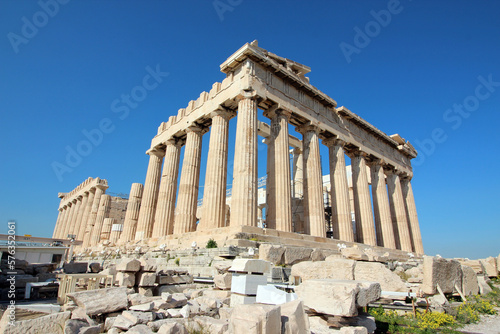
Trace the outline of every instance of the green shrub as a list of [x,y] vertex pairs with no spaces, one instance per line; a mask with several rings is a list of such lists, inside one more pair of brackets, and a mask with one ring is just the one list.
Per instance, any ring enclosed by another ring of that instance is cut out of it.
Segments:
[[215,240],[211,238],[212,239],[209,239],[206,245],[206,248],[217,248],[218,246]]

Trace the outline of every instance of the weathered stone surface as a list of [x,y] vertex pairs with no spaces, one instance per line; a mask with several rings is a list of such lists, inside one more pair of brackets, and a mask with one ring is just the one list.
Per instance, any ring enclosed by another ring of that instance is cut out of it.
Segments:
[[228,329],[229,325],[228,321],[217,319],[211,317],[205,316],[196,316],[188,325],[188,331],[199,333],[197,332],[206,332],[212,334],[223,334],[228,333]]
[[156,281],[157,276],[156,273],[146,272],[138,272],[136,276],[136,281],[138,286],[154,286]]
[[128,302],[126,291],[126,288],[122,287],[118,288],[111,288],[91,290],[66,294],[72,300],[80,307],[84,308],[86,313],[89,315],[94,315],[102,313],[108,313],[127,308]]
[[176,275],[168,276],[160,275],[156,277],[156,282],[161,285],[168,284],[185,284],[192,283],[194,278],[190,275]]
[[311,261],[323,261],[329,256],[337,253],[336,251],[330,250],[317,249],[313,249],[312,253],[311,254]]
[[368,332],[366,328],[364,327],[358,326],[356,327],[343,327],[341,328],[339,333],[342,334],[368,334]]
[[314,310],[319,313],[349,317],[357,315],[356,299],[359,291],[359,283],[355,281],[324,279],[313,279],[304,282],[295,288],[295,292],[304,303],[304,305]]
[[156,272],[157,268],[157,264],[155,260],[153,259],[147,259],[141,258],[140,261],[140,271],[145,272]]
[[69,311],[65,312],[55,313],[33,319],[15,321],[13,326],[8,323],[8,314],[6,311],[2,319],[0,326],[0,332],[8,334],[17,334],[40,333],[61,333],[62,329],[64,329],[66,321],[70,318],[70,312]]
[[305,312],[303,302],[300,300],[295,300],[281,305],[281,317],[282,329],[281,333],[286,334],[309,334],[309,321],[308,317]]
[[369,259],[367,255],[360,249],[356,246],[351,247],[343,248],[341,250],[342,257],[343,255],[345,258],[359,261],[368,261]]
[[424,278],[422,286],[422,291],[426,294],[436,294],[437,290],[436,286],[438,284],[444,293],[451,293],[455,291],[454,285],[462,286],[462,271],[460,263],[455,260],[449,260],[442,258],[426,256],[424,257],[423,266]]
[[288,265],[293,265],[297,263],[305,261],[309,261],[311,258],[312,249],[310,248],[298,247],[286,247],[285,250],[284,254],[285,264]]
[[359,282],[359,291],[356,298],[356,302],[358,306],[363,307],[367,306],[370,303],[375,301],[379,299],[381,294],[381,288],[380,283],[376,282],[364,281],[356,281]]
[[231,292],[230,291],[220,290],[216,290],[206,289],[208,290],[204,290],[202,294],[204,297],[208,297],[210,298],[223,300],[230,297],[231,296]]
[[143,312],[147,312],[152,311],[154,307],[154,303],[153,302],[150,302],[146,303],[132,306],[131,305],[130,310]]
[[227,272],[223,274],[214,275],[214,284],[216,288],[223,290],[230,290],[231,288],[232,274]]
[[169,322],[171,323],[166,323],[161,326],[158,331],[158,334],[188,334],[188,332],[184,324],[179,323],[175,322]]
[[132,319],[127,317],[123,315],[118,315],[115,320],[112,327],[114,327],[123,330],[127,330],[136,325],[137,323],[137,319]]
[[173,295],[172,293],[172,298],[170,302],[170,304],[174,307],[181,307],[187,304],[187,297],[182,293],[174,293]]
[[98,334],[102,332],[102,326],[100,325],[97,325],[93,326],[89,326],[81,328],[78,334]]
[[367,256],[369,261],[376,262],[383,262],[383,263],[387,262],[390,258],[390,254],[387,252],[382,251],[377,249],[369,248],[363,251],[366,256]]
[[320,262],[303,262],[293,265],[291,271],[291,277],[299,277],[303,281],[311,279],[335,279],[354,280],[354,267],[356,263],[355,261],[351,260],[335,258],[328,261]]
[[256,301],[256,297],[254,296],[248,296],[235,293],[234,292],[231,296],[230,301],[230,306],[233,308],[238,305],[247,304],[254,304]]
[[383,264],[376,262],[362,262],[360,261],[356,263],[354,271],[354,279],[364,281],[371,281],[380,283],[382,291],[387,291],[406,292],[407,288],[405,284],[398,275],[393,272],[387,268]]
[[172,324],[177,323],[184,324],[185,320],[176,318],[177,319],[168,318],[170,319],[164,319],[153,321],[148,323],[148,327],[150,327],[153,332],[159,332],[159,329],[165,324]]
[[480,260],[459,259],[457,260],[463,265],[465,265],[470,267],[474,270],[476,274],[482,274],[486,271],[485,270],[483,266],[480,261]]
[[146,324],[151,321],[155,320],[155,315],[153,312],[149,312],[135,311],[131,310],[129,311],[123,311],[122,316],[123,316],[136,323],[137,324]]
[[223,263],[219,263],[215,264],[214,268],[217,270],[218,274],[222,274],[227,273],[232,264],[224,262]]
[[257,289],[258,285],[267,285],[267,280],[266,276],[262,275],[253,275],[237,274],[233,274],[232,277],[231,288],[231,292],[237,293],[245,295],[257,295]]
[[[477,275],[478,284],[479,286],[479,290],[480,294],[484,295],[489,293],[493,291],[492,290],[491,287],[487,284],[487,280],[485,276],[481,275]],[[489,279],[488,280],[489,282]]]
[[235,306],[230,319],[229,331],[233,333],[262,334],[275,334],[281,332],[281,315],[280,306],[266,305],[255,304],[251,305],[239,305]]
[[293,301],[297,299],[297,295],[294,293],[288,293],[275,287],[274,285],[259,285],[257,290],[256,301],[258,303],[265,304],[278,305]]
[[86,262],[74,262],[70,263],[64,263],[63,267],[63,271],[68,274],[81,273],[86,273],[87,271],[88,263]]
[[118,272],[115,279],[118,283],[119,286],[126,287],[133,287],[135,284],[135,273],[133,272]]
[[156,288],[156,286],[139,286],[137,290],[138,292],[138,293],[142,294],[147,297],[153,297],[154,295],[154,291]]
[[250,259],[235,259],[229,271],[236,272],[259,273],[268,273],[271,267],[270,262],[262,260]]
[[224,307],[219,309],[219,318],[222,320],[229,320],[231,316],[233,309],[232,307]]
[[138,293],[134,293],[127,296],[129,302],[131,306],[135,305],[144,304],[149,302],[153,302],[156,300],[160,298],[158,297],[148,297]]
[[408,281],[412,283],[422,283],[423,281],[423,267],[421,266],[416,266],[418,267],[413,267],[406,270],[405,273],[407,277],[408,275]]
[[93,262],[95,263],[90,263],[88,268],[90,273],[99,273],[102,269],[100,263],[99,263]]
[[259,247],[259,259],[262,260],[269,261],[269,262],[274,264],[275,265],[280,265],[284,263],[284,256],[285,248],[281,246],[277,245],[267,244],[261,244]]
[[143,324],[139,324],[131,328],[127,331],[127,334],[153,334],[153,332],[148,326]]
[[117,271],[122,272],[137,272],[139,271],[141,267],[141,263],[139,260],[135,259],[130,259],[124,258],[117,264],[116,269]]
[[110,330],[113,326],[114,323],[116,319],[116,315],[115,317],[108,317],[110,316],[106,317],[104,325],[104,331],[106,332]]
[[462,273],[462,293],[466,296],[473,295],[477,295],[479,292],[479,287],[476,273],[475,272],[471,267],[463,265],[461,265]]
[[485,274],[489,277],[497,277],[498,275],[498,271],[497,267],[496,258],[492,257],[487,257],[489,258],[479,260],[482,265],[483,265],[485,272]]
[[172,299],[172,294],[167,292],[163,292],[162,294],[161,292],[161,299],[165,300],[163,301],[170,302]]
[[70,334],[79,333],[80,329],[89,325],[86,321],[70,319],[65,322],[64,330],[64,334]]

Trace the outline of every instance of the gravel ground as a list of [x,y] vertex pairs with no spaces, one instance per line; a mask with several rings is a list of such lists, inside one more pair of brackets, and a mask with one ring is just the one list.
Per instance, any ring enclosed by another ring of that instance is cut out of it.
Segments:
[[499,314],[495,315],[482,315],[479,323],[467,325],[459,329],[461,332],[470,334],[474,333],[474,334],[478,333],[483,334],[500,334],[500,308],[496,308]]

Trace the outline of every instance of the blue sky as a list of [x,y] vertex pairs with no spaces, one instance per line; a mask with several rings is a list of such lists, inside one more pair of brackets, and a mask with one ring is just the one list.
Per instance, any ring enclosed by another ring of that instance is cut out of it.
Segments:
[[[144,182],[148,161],[147,150],[159,124],[223,78],[218,66],[243,44],[256,39],[263,48],[311,67],[310,79],[312,84],[386,133],[398,133],[413,144],[419,152],[414,168],[413,186],[426,254],[475,258],[498,255],[500,251],[499,177],[500,45],[500,3],[495,1],[319,1],[278,1],[222,0],[218,1],[44,0],[38,1],[0,0],[0,13],[0,233],[6,233],[9,218],[17,221],[18,234],[51,236],[57,216],[58,192],[70,191],[89,176],[107,179],[112,193],[128,193],[132,182]],[[136,92],[150,70],[162,72],[156,85],[127,109],[130,113],[116,112],[123,96]],[[65,164],[68,151],[79,149],[87,154],[61,175],[54,172],[54,165]],[[85,135],[101,125],[107,131],[90,146],[84,147]],[[202,158],[206,160],[209,135],[204,135]],[[327,171],[327,154],[323,149],[323,169]],[[265,147],[261,143],[258,157],[265,157]],[[265,175],[265,166],[261,164],[259,174]],[[234,119],[230,131],[234,134]]]

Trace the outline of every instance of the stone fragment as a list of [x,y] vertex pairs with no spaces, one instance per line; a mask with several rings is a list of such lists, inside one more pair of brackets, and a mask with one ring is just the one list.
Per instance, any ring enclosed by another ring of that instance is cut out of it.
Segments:
[[143,324],[139,324],[131,328],[127,331],[127,334],[153,334],[153,332],[148,326]]
[[483,267],[485,271],[486,276],[491,277],[497,277],[498,275],[498,271],[497,267],[496,258],[492,257],[487,257],[489,258],[479,260]]
[[150,322],[147,324],[149,328],[150,327],[153,332],[158,332],[161,327],[165,324],[170,324],[177,323],[184,324],[185,320],[186,319],[178,318],[169,318],[167,319],[163,319]]
[[133,272],[118,272],[115,279],[118,283],[119,286],[126,287],[133,287],[135,284],[135,273]]
[[129,319],[129,318],[123,315],[118,315],[115,320],[112,327],[114,327],[125,331],[129,329],[137,324],[137,321],[132,320],[134,319]]
[[231,284],[231,292],[237,293],[245,295],[257,295],[257,287],[260,285],[267,285],[267,280],[266,276],[261,275],[257,275],[233,274]]
[[150,302],[154,302],[156,300],[160,298],[158,297],[148,297],[138,293],[134,293],[127,296],[129,301],[130,305],[137,305],[146,303]]
[[[479,290],[480,294],[484,295],[489,293],[492,292],[492,291],[491,287],[487,284],[487,280],[485,276],[481,275],[477,275],[477,279],[479,287]],[[488,280],[489,282],[489,279]]]
[[370,303],[375,301],[379,299],[381,294],[381,288],[380,283],[376,282],[364,281],[355,281],[359,283],[359,291],[356,298],[356,302],[357,306],[361,307],[365,307]]
[[107,334],[118,334],[123,332],[120,329],[113,327],[107,331]]
[[479,292],[479,288],[477,276],[475,272],[471,267],[463,265],[461,265],[462,273],[462,293],[466,296],[473,295],[477,295]]
[[387,268],[381,263],[375,262],[365,262],[357,261],[354,271],[354,279],[362,281],[371,281],[380,283],[382,291],[407,292],[407,288],[405,284],[399,276]]
[[147,312],[128,310],[130,311],[123,311],[122,316],[123,316],[136,323],[137,324],[146,324],[151,321],[155,320],[155,314],[152,312]]
[[131,305],[130,310],[143,312],[147,312],[152,311],[154,307],[154,303],[153,302],[150,302],[146,303],[132,306]]
[[231,307],[223,307],[218,310],[219,312],[219,318],[222,320],[228,320],[230,319],[233,308]]
[[262,260],[250,259],[235,259],[229,271],[235,272],[258,273],[266,273],[270,272],[270,262]]
[[291,274],[292,280],[296,277],[300,278],[301,281],[305,281],[311,279],[331,279],[354,280],[354,268],[356,261],[336,258],[322,262],[303,262],[293,265],[291,269]]
[[153,286],[147,286],[149,287],[143,286],[139,286],[138,289],[138,293],[139,293],[147,297],[153,297],[154,295],[154,289],[157,287]]
[[294,289],[300,299],[304,302],[304,305],[319,313],[323,313],[332,315],[349,317],[357,315],[356,299],[359,291],[359,283],[355,281],[324,279],[316,279],[312,280],[307,280]]
[[84,327],[79,330],[78,334],[98,334],[102,332],[102,326],[100,325],[96,325],[94,326],[90,326]]
[[353,247],[342,248],[341,251],[342,256],[346,257],[344,258],[360,261],[368,261],[369,259],[367,255],[357,246],[353,246]]
[[204,329],[211,334],[224,334],[228,332],[229,322],[224,320],[216,319],[211,317],[205,316],[196,316],[194,319],[194,323],[196,324],[193,329],[200,328],[200,331]]
[[116,269],[117,271],[122,272],[137,272],[139,271],[141,267],[141,263],[139,260],[135,259],[130,259],[124,258],[117,264]]
[[173,307],[181,307],[187,304],[187,297],[182,293],[174,293],[173,295],[172,293],[172,298],[170,302],[170,303],[172,306]]
[[235,293],[234,292],[231,296],[230,302],[230,306],[233,307],[244,304],[254,304],[256,301],[256,297],[254,296],[248,296]]
[[463,265],[469,266],[470,267],[474,270],[476,274],[484,274],[485,270],[483,266],[480,261],[481,260],[458,259],[459,262]]
[[145,272],[156,272],[157,268],[157,264],[155,260],[153,259],[147,259],[141,258],[140,261],[140,271]]
[[183,318],[183,316],[180,311],[180,309],[168,309],[167,311],[168,315],[172,318]]
[[86,321],[70,319],[65,322],[64,330],[64,334],[68,334],[79,333],[80,329],[89,325]]
[[67,294],[67,297],[75,302],[80,307],[84,308],[87,315],[94,315],[102,313],[109,313],[127,308],[128,304],[128,300],[125,287],[118,288],[110,288],[91,290]]
[[186,328],[183,324],[175,322],[169,322],[171,323],[166,323],[161,326],[158,331],[158,334],[188,334],[188,332]]
[[418,267],[413,267],[408,269],[405,271],[405,275],[408,277],[408,281],[412,283],[422,283],[423,281],[423,267],[421,266],[416,266]]
[[433,295],[437,293],[437,288],[438,283],[444,294],[445,293],[453,293],[455,290],[454,285],[462,286],[462,271],[460,263],[455,260],[449,260],[442,258],[428,256],[424,256],[423,267],[424,277],[422,286],[422,290],[425,294],[429,294]]
[[368,334],[367,328],[359,326],[357,327],[342,327],[340,330],[339,334]]
[[115,321],[117,317],[110,317],[108,316],[105,320],[104,327],[104,331],[106,332],[110,330],[112,328]]
[[253,304],[251,305],[239,305],[235,306],[230,319],[229,331],[233,333],[260,334],[272,334],[281,333],[281,315],[280,306],[268,305]]
[[170,284],[188,284],[193,282],[193,277],[190,275],[174,275],[170,276],[160,275],[156,277],[156,283],[161,284],[159,285]]
[[63,268],[64,273],[68,274],[85,273],[87,272],[88,263],[86,262],[73,262],[71,263],[64,263]]
[[259,246],[259,259],[262,260],[268,261],[273,264],[276,265],[280,265],[284,263],[283,254],[284,256],[285,248],[283,247],[278,245],[266,244],[264,243]]
[[164,301],[169,302],[172,300],[172,294],[167,292],[163,292],[162,294],[161,292],[161,297]]
[[311,261],[324,261],[327,257],[337,253],[338,252],[333,250],[317,249],[313,249],[312,253],[311,254]]
[[93,262],[95,263],[90,263],[88,268],[90,273],[99,273],[101,271],[101,267],[100,263]]
[[285,250],[284,254],[285,264],[288,265],[293,265],[297,263],[305,261],[309,261],[311,258],[312,249],[311,248],[299,247],[286,247]]
[[232,264],[224,262],[223,263],[219,263],[215,264],[214,268],[217,270],[218,274],[222,274],[227,273]]
[[274,285],[259,285],[257,289],[256,302],[258,303],[265,304],[278,305],[287,303],[297,299],[297,295],[294,293],[288,293],[275,287]]
[[206,289],[208,290],[204,290],[202,294],[205,297],[210,297],[208,298],[218,299],[222,300],[230,297],[231,296],[231,292],[230,291],[222,290],[214,290]]
[[157,276],[156,273],[146,272],[138,272],[136,276],[136,281],[138,286],[154,286],[156,281]]
[[375,262],[380,262],[384,263],[390,260],[390,256],[389,252],[385,252],[378,249],[368,248],[363,251],[366,256],[368,257],[368,261]]
[[303,302],[300,300],[295,300],[281,305],[281,312],[282,334],[309,334],[309,321],[308,317],[305,312]]
[[223,290],[230,290],[231,288],[232,274],[227,272],[223,274],[218,274],[214,276],[214,284],[216,288]]

